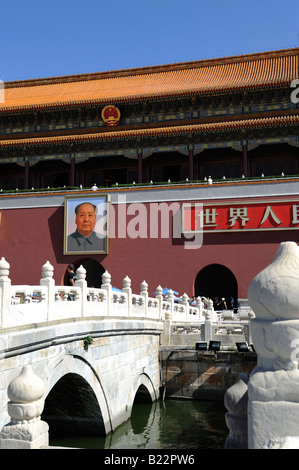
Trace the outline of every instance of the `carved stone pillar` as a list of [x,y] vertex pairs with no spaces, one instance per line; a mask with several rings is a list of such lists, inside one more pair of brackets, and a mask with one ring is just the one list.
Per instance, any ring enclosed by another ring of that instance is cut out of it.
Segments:
[[80,287],[80,294],[81,300],[80,298],[81,304],[81,314],[83,317],[85,313],[86,317],[88,315],[87,300],[87,287],[86,274],[86,270],[81,264],[78,269],[76,271],[77,280],[75,282],[75,287]]
[[247,416],[248,394],[247,386],[248,380],[248,375],[245,373],[241,373],[238,378],[238,381],[226,391],[224,398],[224,404],[228,411],[225,416],[226,423],[230,431],[225,443],[225,449],[248,449],[247,424]]
[[42,286],[46,286],[48,290],[47,303],[48,301],[48,321],[52,320],[52,315],[55,314],[55,305],[54,301],[55,297],[55,282],[53,278],[54,270],[53,266],[47,261],[42,267],[42,277],[40,280],[40,285]]
[[249,287],[248,294],[249,303],[256,316],[251,322],[252,334],[252,340],[258,356],[258,362],[250,377],[248,384],[248,449],[256,449],[265,448],[267,442],[277,441],[282,442],[299,436],[299,372],[298,368],[299,356],[299,305],[298,298],[299,276],[299,248],[295,242],[282,242],[274,259],[261,273],[254,278]]
[[8,403],[8,413],[11,419],[10,423],[4,426],[0,434],[0,449],[37,449],[49,446],[48,424],[40,419],[44,406],[44,384],[42,380],[33,373],[30,364],[22,368],[21,374],[14,379],[9,385],[7,392],[10,400]]
[[5,259],[4,257],[1,257],[0,262],[0,327],[5,328],[7,324],[10,315],[11,299],[11,281],[9,277],[10,265]]

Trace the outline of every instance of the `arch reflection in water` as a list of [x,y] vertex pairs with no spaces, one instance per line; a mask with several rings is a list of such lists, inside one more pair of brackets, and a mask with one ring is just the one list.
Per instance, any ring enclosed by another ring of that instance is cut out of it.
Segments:
[[133,406],[131,418],[112,433],[104,437],[78,437],[70,439],[62,439],[51,442],[51,445],[56,445],[94,449],[203,449],[208,448],[223,449],[228,432],[225,422],[225,416],[226,410],[222,402],[216,402],[173,399],[169,399],[164,402],[158,401],[151,403],[137,403]]

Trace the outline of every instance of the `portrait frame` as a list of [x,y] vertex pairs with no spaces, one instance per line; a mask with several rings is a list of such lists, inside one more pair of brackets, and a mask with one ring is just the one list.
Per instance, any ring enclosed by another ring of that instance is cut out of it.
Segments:
[[[80,255],[103,254],[108,254],[108,228],[109,206],[109,199],[108,194],[100,194],[94,195],[90,194],[80,195],[75,195],[65,196],[64,201],[64,224],[63,247],[63,255]],[[93,235],[88,238],[88,243],[82,242],[85,238],[79,233],[76,221],[76,208],[84,203],[88,203],[95,207],[96,217],[96,221],[93,230]]]

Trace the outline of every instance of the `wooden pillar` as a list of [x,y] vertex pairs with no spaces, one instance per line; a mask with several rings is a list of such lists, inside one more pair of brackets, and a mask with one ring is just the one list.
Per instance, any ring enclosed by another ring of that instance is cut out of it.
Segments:
[[41,176],[40,171],[38,171],[35,176],[35,182],[34,187],[36,188],[40,188],[41,186]]
[[79,184],[82,184],[83,187],[85,184],[85,173],[84,168],[81,168],[80,170],[80,174],[79,179],[80,177]]
[[194,153],[193,149],[189,149],[189,155],[188,153],[189,159],[189,180],[193,180],[194,178]]
[[138,183],[142,183],[143,182],[143,178],[142,176],[143,172],[142,165],[142,156],[143,158],[142,151],[140,150],[138,150]]
[[24,189],[28,189],[29,185],[29,161],[27,160],[25,160],[25,164],[24,179]]
[[149,163],[147,159],[146,158],[143,162],[144,174],[144,182],[148,183],[150,180],[149,167]]
[[72,156],[71,159],[71,165],[70,182],[70,186],[75,186],[75,157]]
[[242,145],[243,164],[243,173],[245,177],[249,176],[248,171],[248,149],[247,145]]

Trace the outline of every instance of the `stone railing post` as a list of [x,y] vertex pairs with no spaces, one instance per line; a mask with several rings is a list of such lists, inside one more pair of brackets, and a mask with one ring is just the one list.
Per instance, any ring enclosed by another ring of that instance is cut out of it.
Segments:
[[106,292],[107,310],[107,314],[109,317],[111,307],[112,295],[111,276],[107,270],[102,274],[102,280],[101,289],[105,290]]
[[251,327],[253,344],[258,356],[258,362],[249,379],[248,386],[248,449],[270,448],[270,441],[281,442],[281,448],[288,439],[299,441],[299,371],[298,367],[299,357],[299,306],[298,297],[299,275],[299,248],[295,242],[282,242],[279,247],[276,256],[270,264],[254,278],[249,287],[248,292],[249,303],[256,317],[251,322]]
[[165,314],[165,319],[173,319],[174,305],[174,297],[173,290],[169,288],[167,300],[170,304],[170,314]]
[[3,256],[0,261],[0,300],[1,316],[0,320],[2,329],[6,327],[6,323],[9,318],[10,314],[11,306],[11,281],[9,278],[10,265]]
[[123,285],[122,292],[126,293],[127,294],[128,310],[128,317],[132,316],[131,315],[132,309],[132,293],[131,284],[131,280],[126,274],[126,276],[123,280]]
[[[171,327],[174,301],[173,300],[173,291],[169,290],[168,294],[168,298],[167,300],[170,304],[170,310],[168,311],[166,310],[164,314],[164,323],[163,330],[161,336],[161,345],[165,346],[170,345],[171,341]],[[163,293],[162,295],[163,290],[161,286],[159,285],[156,290],[156,298],[158,299],[159,305],[160,315],[160,319],[163,319]]]
[[75,282],[75,286],[80,288],[81,294],[80,303],[81,301],[81,316],[88,316],[87,299],[87,289],[86,272],[85,268],[81,265],[77,268],[76,272],[76,276],[77,278]]
[[210,298],[207,303],[207,311],[205,320],[204,337],[204,341],[206,341],[209,345],[210,340],[212,340],[212,335],[213,337],[212,330],[212,325],[214,313],[213,302]]
[[144,316],[147,317],[148,311],[148,285],[145,280],[141,283],[140,290],[140,295],[144,297]]
[[203,310],[202,301],[200,296],[199,295],[196,299],[196,307],[198,308],[199,312],[199,318],[197,319],[202,320],[203,316]]
[[46,286],[47,290],[47,319],[49,322],[52,318],[52,316],[55,311],[55,280],[53,279],[54,269],[52,265],[51,265],[49,261],[47,261],[42,267],[42,277],[40,280],[40,285],[42,286]]
[[163,290],[161,286],[159,285],[156,289],[156,293],[155,297],[158,301],[159,307],[159,319],[162,320],[163,320],[163,296],[162,294]]
[[189,302],[189,298],[187,294],[185,292],[182,296],[182,304],[185,308],[185,314],[186,312],[185,319],[187,322],[190,318],[189,317],[189,306],[190,306]]
[[0,449],[36,449],[48,447],[49,443],[48,424],[40,419],[44,406],[44,382],[32,372],[31,365],[23,366],[21,373],[9,384],[7,391],[9,400],[8,405],[8,413],[11,418],[10,422],[4,426],[0,434]]

